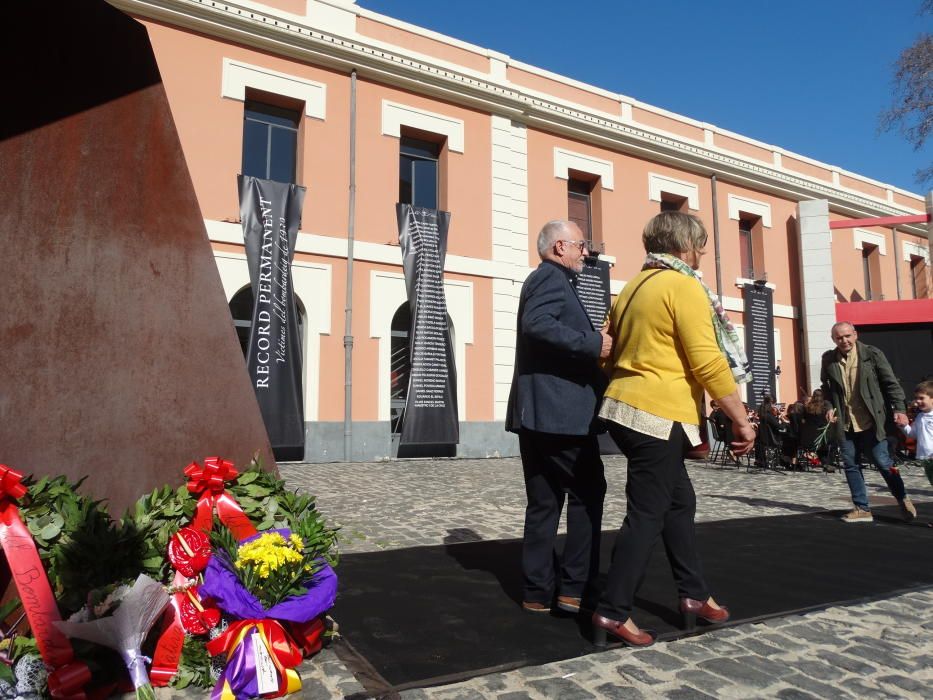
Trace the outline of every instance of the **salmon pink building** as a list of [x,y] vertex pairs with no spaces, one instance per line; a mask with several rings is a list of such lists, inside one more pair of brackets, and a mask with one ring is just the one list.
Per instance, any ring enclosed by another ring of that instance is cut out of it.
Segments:
[[[641,229],[660,210],[675,209],[699,215],[711,236],[701,271],[737,325],[746,323],[742,287],[755,281],[773,290],[775,380],[779,401],[793,400],[818,383],[819,355],[830,347],[829,328],[838,318],[857,320],[860,329],[910,334],[929,348],[933,307],[930,291],[929,198],[704,123],[702,114],[682,116],[514,60],[505,55],[366,10],[351,0],[110,0],[147,27],[236,329],[244,343],[249,331],[252,301],[237,200],[237,173],[296,183],[307,188],[292,274],[301,316],[306,461],[369,460],[396,457],[399,418],[405,406],[409,322],[395,205],[404,202],[451,212],[444,285],[456,366],[460,443],[445,454],[480,456],[517,454],[517,441],[502,429],[513,368],[517,303],[522,281],[537,264],[536,233],[548,219],[575,219],[611,261],[611,293],[617,294],[642,265]],[[863,222],[832,229],[833,222]]]

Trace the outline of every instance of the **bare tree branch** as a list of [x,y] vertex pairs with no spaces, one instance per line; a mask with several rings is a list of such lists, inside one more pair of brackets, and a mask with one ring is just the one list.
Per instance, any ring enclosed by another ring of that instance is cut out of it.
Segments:
[[[917,38],[914,43],[903,51],[895,64],[893,99],[892,106],[879,115],[879,129],[883,131],[899,131],[915,150],[919,150],[933,133],[933,35],[925,33]],[[933,166],[918,170],[915,176],[919,184],[933,182]],[[918,14],[933,14],[933,0],[922,0]]]

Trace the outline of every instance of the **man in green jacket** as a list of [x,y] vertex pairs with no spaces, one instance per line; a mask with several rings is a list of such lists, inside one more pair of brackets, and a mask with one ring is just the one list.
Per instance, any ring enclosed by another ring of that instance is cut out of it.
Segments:
[[905,395],[883,353],[877,348],[857,341],[857,332],[850,322],[838,322],[831,328],[831,335],[836,348],[822,354],[821,377],[823,395],[833,406],[827,417],[832,422],[831,433],[840,447],[846,477],[855,508],[841,519],[847,523],[873,522],[858,453],[865,455],[879,469],[888,487],[898,502],[905,522],[916,518],[916,510],[907,495],[903,480],[893,464],[886,439],[886,423],[889,410],[893,413],[894,422],[900,425],[906,424]]

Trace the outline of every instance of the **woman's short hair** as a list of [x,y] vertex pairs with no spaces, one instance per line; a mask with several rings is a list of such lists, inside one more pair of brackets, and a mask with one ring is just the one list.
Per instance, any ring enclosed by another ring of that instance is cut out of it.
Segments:
[[703,248],[707,244],[708,235],[704,226],[700,219],[693,215],[681,212],[667,211],[654,216],[646,225],[643,232],[643,245],[647,253],[661,253],[676,254]]

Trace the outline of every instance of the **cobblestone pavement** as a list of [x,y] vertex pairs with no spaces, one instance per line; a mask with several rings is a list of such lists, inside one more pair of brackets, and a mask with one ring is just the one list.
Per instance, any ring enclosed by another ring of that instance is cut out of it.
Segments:
[[933,685],[933,591],[929,590],[858,606],[830,608],[820,612],[734,627],[638,650],[618,649],[557,663],[486,676],[450,686],[402,692],[401,698],[446,700],[555,698],[579,700],[586,698],[669,698],[678,700],[769,698],[792,700],[826,698],[930,698]]
[[[447,700],[553,698],[801,698],[933,698],[933,588],[929,588],[878,601],[732,627],[639,650],[619,649],[551,664],[484,676],[453,685],[402,692],[405,699],[435,698]],[[520,537],[523,519],[524,495],[519,459],[483,460],[422,460],[358,464],[292,464],[279,466],[289,486],[316,494],[320,510],[341,529],[341,551],[356,552],[447,543]],[[689,466],[698,498],[698,521],[782,515],[852,507],[843,475],[818,472],[793,473],[711,469],[698,462]],[[331,650],[304,664],[302,697],[320,699],[354,696],[364,689]],[[618,527],[624,516],[625,459],[608,456],[605,460],[608,489],[604,527]],[[917,468],[901,469],[914,501],[933,501],[933,490]],[[877,472],[865,472],[873,505],[894,503]]]
[[[341,526],[341,549],[344,553],[461,542],[521,537],[524,516],[525,498],[520,459],[513,458],[469,460],[419,460],[372,463],[288,464],[279,467],[288,485],[316,495],[319,509],[333,523]],[[755,471],[709,468],[699,461],[689,465],[698,503],[697,518],[700,522],[852,508],[846,481],[842,473]],[[608,488],[603,521],[605,530],[620,526],[625,512],[625,459],[609,455],[604,458]],[[910,495],[917,502],[933,500],[933,490],[918,466],[901,469]],[[878,471],[865,471],[873,504],[894,504]]]

